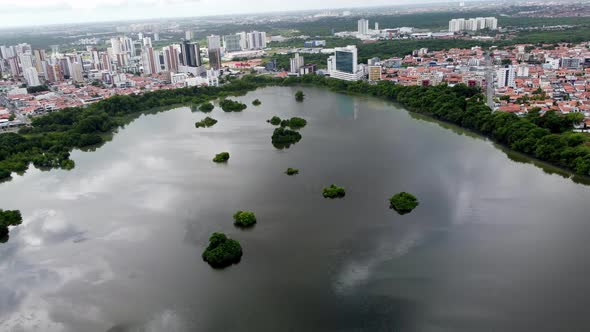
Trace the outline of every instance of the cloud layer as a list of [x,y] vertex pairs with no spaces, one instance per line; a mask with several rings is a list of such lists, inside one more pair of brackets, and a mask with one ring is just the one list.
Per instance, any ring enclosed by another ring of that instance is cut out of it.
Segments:
[[286,2],[282,0],[257,0],[253,2],[241,0],[0,0],[0,27],[41,25],[52,24],[108,21],[179,17],[192,17],[214,15],[250,13],[277,11],[335,8],[384,5],[400,5],[406,3],[430,3],[444,0],[401,0],[392,2],[385,0],[366,0],[361,2],[357,0],[327,0],[320,2],[313,0],[301,0],[294,2]]

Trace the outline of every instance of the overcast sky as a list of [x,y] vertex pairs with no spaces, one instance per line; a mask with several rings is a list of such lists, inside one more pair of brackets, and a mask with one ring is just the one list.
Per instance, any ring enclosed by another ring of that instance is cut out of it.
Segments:
[[442,0],[326,0],[320,1],[312,0],[172,0],[0,0],[0,27],[42,25],[60,23],[68,23],[139,19],[165,17],[180,17],[263,12],[312,9],[353,7],[385,5],[394,5],[408,3],[427,3],[436,2]]

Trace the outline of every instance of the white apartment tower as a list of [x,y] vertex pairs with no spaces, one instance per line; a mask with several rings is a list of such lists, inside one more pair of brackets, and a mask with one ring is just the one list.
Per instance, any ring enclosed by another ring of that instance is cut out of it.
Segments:
[[248,49],[253,50],[261,49],[266,48],[267,44],[266,43],[266,32],[263,32],[253,31],[249,33],[247,33],[247,37]]
[[299,73],[299,69],[304,66],[304,57],[300,56],[299,53],[296,53],[294,57],[290,59],[290,73],[295,73],[295,74]]
[[37,71],[35,67],[29,67],[25,69],[24,68],[23,74],[28,86],[32,87],[41,85]]
[[497,84],[499,88],[508,87],[515,87],[515,77],[516,75],[514,66],[510,65],[507,65],[503,67],[499,69],[498,68],[497,75],[498,80]]
[[497,19],[494,17],[479,17],[475,18],[464,19],[464,18],[453,19],[449,21],[449,32],[472,31],[476,31],[486,29],[493,30],[497,30]]
[[366,19],[361,19],[359,20],[358,21],[358,34],[365,35],[369,34],[369,21]]

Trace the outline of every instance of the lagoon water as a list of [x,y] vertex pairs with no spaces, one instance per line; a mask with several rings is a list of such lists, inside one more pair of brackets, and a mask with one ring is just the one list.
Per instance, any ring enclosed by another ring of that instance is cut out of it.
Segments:
[[[373,98],[338,94],[323,89],[305,88],[306,100],[298,104],[293,98],[296,88],[272,87],[233,98],[249,104],[242,113],[223,113],[218,107],[209,115],[219,121],[213,128],[195,129],[194,122],[206,117],[185,107],[138,118],[96,151],[74,151],[75,170],[33,170],[0,185],[1,209],[21,209],[25,223],[11,230],[9,242],[0,245],[0,331],[318,331],[584,331],[590,329],[590,258],[590,219],[588,215],[590,188],[526,162],[517,162],[487,140],[408,113],[397,105]],[[240,241],[245,253],[241,263],[222,270],[211,269],[200,257],[211,233],[219,230]],[[301,116],[308,120],[302,140],[289,149],[277,150],[269,142],[274,127],[264,121],[274,115],[282,117]],[[388,208],[387,198],[402,190],[417,195],[421,206],[403,217]],[[233,227],[232,216],[236,210],[254,210],[259,223],[247,232]],[[345,199],[325,200],[321,188],[334,183],[347,189]],[[211,163],[213,156],[224,150],[232,155],[227,165]],[[290,177],[282,173],[289,167],[300,168],[300,174]],[[256,97],[263,102],[258,108],[250,104]]]

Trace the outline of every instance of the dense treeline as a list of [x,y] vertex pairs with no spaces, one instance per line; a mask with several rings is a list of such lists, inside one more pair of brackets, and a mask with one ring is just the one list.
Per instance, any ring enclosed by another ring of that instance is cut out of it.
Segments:
[[561,30],[537,31],[525,32],[521,32],[513,39],[498,44],[505,46],[522,43],[525,44],[550,44],[563,42],[572,43],[576,43],[588,41],[588,36],[590,36],[590,27],[586,26],[577,27]]

